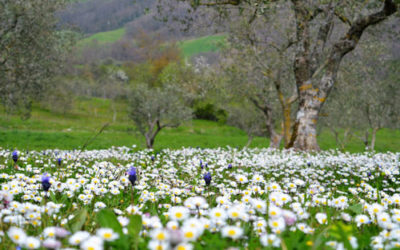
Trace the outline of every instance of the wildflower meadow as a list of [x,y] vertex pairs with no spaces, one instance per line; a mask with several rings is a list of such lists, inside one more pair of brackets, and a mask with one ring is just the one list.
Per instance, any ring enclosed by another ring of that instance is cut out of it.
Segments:
[[179,150],[138,150],[134,147],[115,147],[105,150],[78,151],[49,150],[28,152],[5,150],[0,150],[0,249],[162,249],[189,250],[194,249],[400,249],[400,153],[374,153],[370,152],[354,154],[326,151],[317,154],[273,149],[241,149],[231,148],[205,149],[183,148]]

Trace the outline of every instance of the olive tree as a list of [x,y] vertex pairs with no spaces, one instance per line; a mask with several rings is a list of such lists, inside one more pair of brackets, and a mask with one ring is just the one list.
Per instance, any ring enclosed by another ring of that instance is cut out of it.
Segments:
[[30,1],[20,0],[0,0],[0,100],[7,112],[19,111],[25,117],[29,117],[31,102],[42,94],[46,87],[50,82],[51,77],[55,75],[63,59],[63,53],[69,46],[73,40],[70,32],[62,31],[57,30],[57,20],[55,16],[56,12],[66,4],[64,0],[49,1],[45,0]]
[[[298,96],[298,106],[290,142],[287,146],[299,150],[319,150],[317,139],[317,124],[321,110],[333,87],[343,58],[356,48],[364,32],[368,27],[378,24],[392,16],[398,10],[398,3],[392,0],[381,1],[377,0],[366,1],[318,0],[293,0],[289,1],[271,0],[180,0],[188,3],[194,8],[215,8],[218,12],[228,16],[234,17],[243,12],[253,13],[249,21],[263,17],[266,9],[276,5],[291,11],[283,18],[293,18],[295,49],[295,54],[292,61],[296,87]],[[267,22],[264,27],[269,27]]]
[[225,106],[225,110],[226,110],[228,114],[227,119],[227,124],[238,128],[244,131],[247,135],[248,140],[245,147],[249,147],[252,141],[255,136],[262,136],[266,134],[265,122],[263,118],[262,114],[260,114],[261,111],[256,108],[250,103],[245,101],[238,104],[234,105]]
[[161,87],[150,87],[144,84],[138,84],[128,96],[129,106],[129,114],[131,119],[132,119],[138,130],[145,138],[147,148],[153,148],[154,142],[156,137],[161,130],[167,127],[178,127],[183,122],[190,120],[192,116],[192,112],[190,108],[186,107],[183,100],[179,94],[178,89],[172,85],[165,85]]

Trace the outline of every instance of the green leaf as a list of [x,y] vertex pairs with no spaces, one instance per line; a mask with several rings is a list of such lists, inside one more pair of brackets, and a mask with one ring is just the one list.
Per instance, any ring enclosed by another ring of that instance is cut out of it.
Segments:
[[349,209],[356,214],[361,214],[363,210],[363,208],[362,204],[357,204],[350,206]]
[[87,218],[88,214],[85,208],[82,209],[77,211],[73,219],[69,221],[69,227],[72,233],[81,230]]
[[55,203],[57,203],[57,200],[55,195],[54,192],[50,191],[49,194],[50,192],[50,199]]
[[102,209],[97,215],[97,220],[100,226],[105,228],[109,228],[113,229],[113,231],[118,233],[121,236],[123,234],[122,229],[122,227],[118,220],[116,216],[111,210],[107,209]]
[[119,238],[115,241],[109,244],[115,247],[112,249],[119,249],[124,250],[124,249],[128,250],[129,248],[129,243],[128,238],[127,236],[123,234],[122,227],[113,211],[109,209],[102,209],[97,215],[97,220],[99,225],[104,228],[109,228],[113,229],[113,231],[119,234]]
[[128,225],[128,232],[130,237],[132,237],[133,250],[134,249],[138,249],[139,237],[140,230],[142,229],[142,217],[139,215],[133,215],[128,219],[130,219],[130,223]]

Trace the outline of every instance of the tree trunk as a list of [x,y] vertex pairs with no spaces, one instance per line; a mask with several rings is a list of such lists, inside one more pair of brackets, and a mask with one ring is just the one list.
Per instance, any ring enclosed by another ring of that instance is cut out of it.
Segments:
[[269,147],[277,149],[281,148],[280,147],[280,145],[283,137],[282,135],[277,133],[274,130],[273,134],[270,135],[270,143]]
[[[334,10],[332,5],[326,16],[326,24],[321,26],[317,41],[312,41],[310,29],[310,24],[313,18],[309,11],[306,1],[296,0],[292,0],[294,8],[296,23],[296,36],[298,41],[294,63],[294,70],[297,89],[299,96],[299,105],[295,124],[292,135],[291,141],[287,147],[293,147],[297,150],[313,151],[318,150],[316,125],[318,120],[319,113],[334,84],[341,61],[346,54],[355,49],[364,31],[368,26],[376,24],[384,20],[389,16],[396,12],[397,8],[396,4],[391,0],[385,0],[383,8],[379,11],[366,16],[362,16],[352,22],[345,35],[333,44],[325,61],[318,54],[316,49],[319,45],[324,46],[328,39],[329,29],[324,29],[330,25],[332,21],[331,16]],[[311,48],[312,43],[315,47]]]
[[290,143],[292,126],[291,113],[291,105],[289,104],[287,104],[284,109],[283,112],[284,119],[283,124],[283,131],[284,141],[285,147]]
[[251,98],[250,100],[257,108],[263,112],[265,118],[265,122],[268,134],[269,134],[270,143],[269,147],[274,148],[279,148],[282,139],[282,135],[278,134],[275,129],[275,122],[273,118],[272,108],[268,103],[264,103],[264,105],[262,105],[256,100]]
[[320,109],[321,107],[321,103],[315,102],[309,98],[305,98],[304,100],[300,100],[299,107],[292,137],[291,141],[288,146],[298,150],[315,151],[319,151],[320,149],[317,142],[317,126],[316,126]]
[[248,139],[246,144],[245,147],[246,148],[247,148],[251,145],[253,138],[253,136],[252,135],[248,135]]
[[376,135],[377,131],[381,128],[376,127],[374,128],[373,128],[372,132],[372,136],[370,150],[373,151],[374,151],[375,144],[376,140]]
[[150,135],[146,135],[146,146],[148,149],[152,149],[154,144],[154,138]]

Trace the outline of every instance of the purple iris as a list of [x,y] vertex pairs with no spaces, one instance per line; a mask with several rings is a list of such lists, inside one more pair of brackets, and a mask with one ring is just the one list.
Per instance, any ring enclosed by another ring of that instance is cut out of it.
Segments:
[[155,157],[153,156],[151,156],[151,161],[154,161],[155,159]]
[[44,175],[43,174],[41,178],[42,186],[44,191],[47,192],[51,186],[50,180],[50,176],[46,175],[48,174],[46,172]]
[[132,185],[135,185],[136,179],[137,181],[137,176],[136,169],[135,167],[131,167],[129,171],[128,172],[128,176],[129,176],[128,178]]
[[228,169],[232,169],[232,164],[229,164],[228,167]]
[[209,172],[205,174],[204,175],[204,180],[207,186],[210,185],[212,177],[211,179],[211,173]]
[[57,160],[58,165],[61,166],[62,160],[60,156]]
[[12,154],[12,158],[15,163],[18,161],[18,153],[15,149]]

